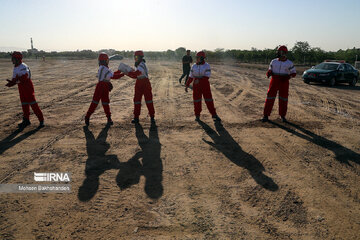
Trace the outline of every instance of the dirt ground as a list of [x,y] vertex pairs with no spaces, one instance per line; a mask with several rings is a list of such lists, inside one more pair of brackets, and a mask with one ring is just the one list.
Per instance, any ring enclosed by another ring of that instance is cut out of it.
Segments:
[[[211,86],[216,109],[224,125],[214,124],[203,101],[202,123],[195,123],[191,90],[187,94],[178,81],[181,71],[180,63],[147,61],[153,91],[157,127],[151,126],[144,101],[139,126],[132,125],[134,80],[127,77],[113,81],[114,88],[110,95],[114,125],[106,128],[106,119],[102,107],[98,107],[87,129],[83,120],[96,85],[97,62],[93,60],[24,60],[31,68],[37,99],[44,114],[46,127],[38,130],[36,116],[31,115],[32,125],[22,131],[16,130],[22,116],[17,87],[8,89],[3,80],[0,88],[0,184],[21,183],[34,184],[33,172],[68,172],[72,174],[71,193],[22,193],[0,194],[0,239],[360,239],[360,86],[352,87],[345,85],[331,87],[315,84],[305,85],[299,76],[291,80],[288,113],[289,125],[278,120],[276,99],[270,124],[260,122],[269,81],[265,76],[266,69],[251,68],[237,64],[212,64]],[[0,75],[4,81],[12,73],[12,65],[9,60],[0,60]],[[114,70],[120,62],[115,60],[109,66]]]

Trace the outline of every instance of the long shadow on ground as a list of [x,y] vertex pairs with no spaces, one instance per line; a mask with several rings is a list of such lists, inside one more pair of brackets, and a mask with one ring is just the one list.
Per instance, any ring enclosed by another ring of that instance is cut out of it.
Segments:
[[[156,199],[161,197],[163,193],[162,179],[162,175],[163,167],[161,157],[161,145],[158,134],[158,129],[156,125],[152,123],[149,133],[149,137],[147,137],[141,125],[136,123],[135,127],[136,131],[136,135],[141,151],[136,153],[128,162],[126,166],[120,168],[119,175],[118,173],[117,180],[118,186],[122,189],[126,188],[134,184],[137,184],[141,175],[145,176],[145,185],[144,189],[146,194],[152,199]],[[140,158],[142,158],[141,164],[140,162]]]
[[136,136],[142,151],[137,152],[133,157],[126,162],[120,162],[117,155],[106,155],[106,152],[110,149],[110,144],[106,142],[106,140],[110,126],[105,126],[96,139],[91,131],[85,125],[84,130],[86,141],[86,146],[88,157],[85,168],[85,173],[86,177],[82,185],[78,191],[78,199],[81,201],[88,201],[94,197],[99,187],[99,177],[106,171],[112,169],[120,169],[116,177],[116,182],[121,190],[125,189],[139,183],[140,178],[143,174],[146,180],[145,185],[145,193],[151,198],[156,199],[161,197],[163,193],[162,178],[162,162],[160,156],[161,150],[161,146],[158,135],[158,131],[156,125],[152,125],[149,132],[149,137],[146,136],[141,125],[137,123],[136,128]]
[[19,128],[17,129],[5,138],[4,139],[0,141],[0,155],[4,153],[7,150],[13,147],[17,144],[34,134],[42,128],[36,128],[25,133],[20,136],[16,137],[16,136],[24,130],[24,128]]
[[233,138],[230,134],[223,126],[221,123],[215,123],[216,132],[209,126],[205,123],[201,121],[199,121],[200,126],[203,128],[208,135],[213,141],[213,142],[208,141],[203,139],[204,142],[215,148],[222,153],[232,162],[238,166],[247,169],[249,173],[253,178],[256,182],[264,188],[271,191],[277,191],[279,187],[272,179],[264,174],[265,169],[261,162],[252,155],[243,151],[239,145]]
[[358,164],[360,164],[360,154],[357,153],[339,144],[324,137],[318,135],[296,124],[288,122],[287,124],[292,127],[290,127],[271,121],[268,122],[273,125],[297,136],[319,146],[334,152],[336,160],[347,165],[352,166],[350,163],[351,162]]
[[120,169],[120,163],[116,155],[106,155],[106,152],[110,149],[110,144],[106,142],[106,140],[110,126],[107,125],[100,133],[96,139],[91,131],[85,125],[83,128],[85,134],[86,140],[86,146],[88,157],[85,168],[85,172],[86,178],[83,183],[80,187],[78,191],[78,197],[80,201],[88,201],[93,198],[97,191],[99,186],[99,178],[106,170],[113,169]]

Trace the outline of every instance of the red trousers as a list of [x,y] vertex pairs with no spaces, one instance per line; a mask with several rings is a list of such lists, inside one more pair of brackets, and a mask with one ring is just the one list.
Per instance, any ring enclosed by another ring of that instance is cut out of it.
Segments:
[[97,83],[96,88],[94,93],[92,102],[90,106],[86,115],[87,118],[91,118],[90,117],[95,110],[100,100],[101,100],[104,111],[107,117],[110,117],[111,115],[110,108],[109,103],[110,105],[109,94],[109,82],[107,82],[101,81]]
[[194,79],[193,88],[193,94],[194,108],[195,116],[200,116],[200,114],[202,110],[202,97],[204,97],[205,102],[210,113],[213,116],[217,115],[216,110],[214,106],[214,103],[211,92],[209,80],[207,79]]
[[29,120],[30,116],[30,106],[40,122],[44,120],[42,112],[39,107],[36,101],[35,96],[33,84],[31,80],[32,79],[28,79],[18,84],[18,88],[23,111],[23,117]]
[[139,79],[141,80],[136,80],[135,86],[134,105],[134,118],[138,118],[140,116],[142,96],[144,95],[146,105],[147,105],[148,110],[150,117],[154,117],[155,113],[153,102],[152,90],[151,85],[149,79]]
[[264,112],[264,116],[270,116],[278,91],[279,91],[279,115],[283,117],[285,117],[287,112],[288,99],[289,85],[289,80],[290,79],[279,76],[272,76],[269,87],[266,100],[265,103]]

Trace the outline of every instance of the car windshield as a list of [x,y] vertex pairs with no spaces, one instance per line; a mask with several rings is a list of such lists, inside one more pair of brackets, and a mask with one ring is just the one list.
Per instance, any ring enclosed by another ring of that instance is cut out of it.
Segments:
[[339,64],[331,63],[322,63],[320,64],[316,66],[315,65],[315,69],[331,70],[336,70],[338,68]]

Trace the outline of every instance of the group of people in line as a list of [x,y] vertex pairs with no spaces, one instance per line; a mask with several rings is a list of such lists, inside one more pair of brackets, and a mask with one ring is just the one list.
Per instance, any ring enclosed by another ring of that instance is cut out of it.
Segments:
[[[134,110],[132,123],[137,124],[140,116],[142,96],[144,96],[146,105],[151,119],[151,123],[155,123],[155,111],[153,101],[152,90],[145,59],[143,51],[135,51],[134,56],[135,64],[135,68],[125,72],[118,70],[113,72],[108,68],[109,60],[109,56],[105,53],[100,53],[98,59],[99,67],[97,76],[98,80],[92,100],[85,117],[85,124],[89,126],[91,117],[100,101],[102,105],[107,118],[107,124],[112,125],[113,123],[109,106],[110,102],[109,93],[113,87],[110,81],[112,79],[119,79],[125,76],[135,79]],[[196,63],[190,67],[193,60],[190,54],[190,50],[186,50],[186,55],[182,58],[183,68],[183,73],[179,80],[179,84],[185,76],[185,92],[193,82],[193,98],[195,117],[195,121],[200,121],[200,114],[202,110],[202,100],[203,98],[210,113],[214,121],[221,122],[221,118],[217,115],[212,96],[209,79],[211,76],[211,69],[209,63],[205,62],[206,56],[204,51],[197,52],[196,57]],[[286,117],[288,100],[289,80],[296,76],[296,71],[292,62],[287,59],[286,55],[288,51],[286,46],[280,46],[277,51],[278,57],[272,60],[266,75],[271,78],[264,109],[262,121],[264,122],[268,121],[276,98],[277,92],[279,92],[279,114],[283,122],[287,122]],[[12,80],[8,80],[7,87],[18,86],[23,113],[23,120],[19,125],[20,129],[30,125],[30,105],[39,121],[39,127],[44,127],[44,118],[41,110],[36,102],[34,89],[32,81],[30,68],[22,61],[23,55],[16,51],[11,54],[14,67]]]

